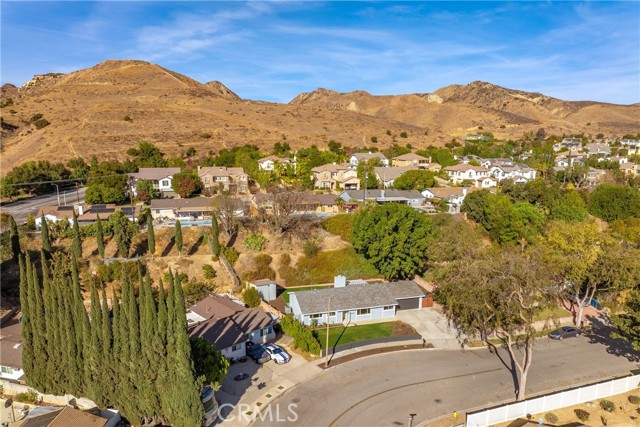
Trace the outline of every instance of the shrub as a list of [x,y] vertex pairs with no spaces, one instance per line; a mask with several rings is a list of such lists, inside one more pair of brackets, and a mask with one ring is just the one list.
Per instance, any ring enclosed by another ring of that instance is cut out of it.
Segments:
[[407,132],[404,132],[404,131],[400,133],[400,137],[402,138],[406,138],[408,137]]
[[208,279],[212,279],[216,277],[216,272],[212,265],[206,264],[202,266],[202,269],[204,278]]
[[231,247],[226,247],[226,246],[222,248],[221,253],[227,260],[231,266],[234,266],[237,261],[239,257],[239,254],[235,248]]
[[33,123],[37,129],[41,129],[49,125],[51,123],[42,117],[41,119],[39,119],[34,122]]
[[557,423],[559,419],[558,416],[553,413],[547,413],[546,415],[545,413],[544,419],[548,422],[553,424]]
[[280,262],[282,266],[289,266],[291,263],[291,258],[289,254],[287,253],[283,253],[285,254],[281,254],[280,258]]
[[373,143],[377,143],[378,141],[377,137],[376,136],[372,136],[371,138],[371,142]]
[[589,412],[586,411],[581,409],[575,409],[574,412],[576,416],[579,420],[584,422],[588,421],[590,416]]
[[628,400],[631,404],[640,405],[640,396],[634,395],[630,395],[628,398]]
[[320,355],[320,345],[311,328],[305,326],[290,315],[285,315],[280,321],[280,326],[283,332],[293,338],[293,347],[308,353],[316,355]]
[[262,249],[267,240],[264,236],[257,234],[251,234],[245,238],[243,242],[243,246],[250,250],[259,251]]
[[201,133],[200,136],[201,138],[206,139],[210,139],[212,136],[212,134],[207,132],[203,133]]
[[333,234],[340,235],[343,241],[351,242],[352,236],[352,231],[353,225],[352,223],[353,215],[349,214],[338,214],[340,215],[335,215],[323,221],[322,224],[323,229]]
[[615,409],[615,405],[612,401],[608,400],[601,400],[600,402],[600,406],[604,411],[609,412],[613,412]]
[[40,402],[41,400],[38,395],[38,394],[35,390],[31,389],[29,389],[29,391],[22,393],[17,394],[16,397],[16,401],[35,404]]
[[388,136],[391,136],[392,133],[391,130],[387,130],[386,133]]
[[311,238],[311,239],[306,240],[303,245],[303,250],[306,257],[311,258],[315,257],[320,251],[321,249],[321,245],[319,240],[315,238]]
[[262,279],[269,279],[274,280],[276,277],[276,272],[269,266],[273,259],[269,254],[260,254],[255,257],[256,268],[243,275],[243,280],[250,282],[250,281]]
[[260,295],[258,291],[255,287],[250,286],[244,290],[243,295],[242,293],[243,300],[248,307],[259,307],[261,299]]
[[0,102],[0,108],[2,108],[13,105],[13,100],[12,98],[8,98],[5,100]]
[[124,116],[123,120],[128,122],[132,122],[132,118],[130,116],[126,115],[127,116]]
[[208,295],[210,290],[206,284],[192,280],[185,285],[183,287],[185,301],[189,304],[193,304],[204,299]]

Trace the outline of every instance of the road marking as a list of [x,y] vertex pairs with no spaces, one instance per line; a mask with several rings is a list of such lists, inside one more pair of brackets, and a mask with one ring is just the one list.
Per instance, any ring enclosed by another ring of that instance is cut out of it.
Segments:
[[401,389],[440,381],[453,379],[493,372],[502,371],[505,369],[502,367],[493,369],[480,371],[445,377],[428,380],[404,385],[391,388],[381,392],[377,393],[366,398],[352,405],[346,410],[344,411],[329,424],[330,427],[334,426],[344,415],[352,411],[356,407],[367,401],[384,394]]

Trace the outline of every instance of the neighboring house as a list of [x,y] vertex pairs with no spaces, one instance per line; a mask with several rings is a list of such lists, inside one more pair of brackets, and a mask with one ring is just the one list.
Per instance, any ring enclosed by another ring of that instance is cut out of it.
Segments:
[[205,192],[213,194],[222,191],[229,192],[233,194],[242,193],[246,193],[248,190],[249,176],[244,171],[242,167],[198,167],[198,175],[203,184]]
[[592,167],[590,167],[587,173],[586,179],[589,186],[596,186],[603,181],[607,174],[607,170],[596,169]]
[[507,158],[490,158],[486,159],[483,159],[479,162],[481,166],[483,166],[489,169],[496,166],[513,166],[513,163],[514,164],[512,160]]
[[484,161],[484,159],[478,156],[474,155],[467,155],[456,159],[462,164],[468,164],[472,161],[474,161],[480,164]]
[[375,167],[374,172],[376,176],[379,183],[381,183],[383,188],[392,188],[395,180],[396,179],[406,172],[412,170],[418,170],[418,167],[412,164],[402,167],[390,166],[392,167]]
[[524,179],[524,182],[535,179],[537,172],[536,170],[526,165],[520,164],[505,165],[499,166],[498,165],[491,167],[490,172],[493,177],[499,181],[507,179],[511,179],[515,181],[516,177],[521,180]]
[[495,179],[490,177],[486,177],[484,178],[480,178],[475,181],[474,184],[475,187],[483,189],[496,187],[498,183],[499,182]]
[[[381,189],[372,189],[366,191],[366,201],[374,201],[379,204],[390,203],[400,203],[415,207],[423,206],[426,198],[417,190],[403,190]],[[362,201],[365,196],[365,190],[346,190],[339,195],[339,197],[346,202],[356,201]]]
[[120,425],[121,418],[117,411],[113,410],[96,410],[100,415],[82,411],[69,406],[59,407],[48,406],[50,407],[36,407],[29,411],[28,415],[20,424],[21,427],[114,427]]
[[[292,193],[292,199],[296,205],[293,211],[299,215],[330,214],[342,212],[341,208],[342,200],[333,194],[317,194],[309,192]],[[272,212],[273,208],[273,199],[271,195],[262,193],[257,193],[253,198],[253,204],[257,209],[262,208],[268,213]]]
[[595,156],[607,156],[607,157],[611,155],[611,149],[609,145],[600,143],[592,143],[588,144],[584,147],[588,150],[588,157]]
[[246,356],[246,342],[263,343],[276,339],[274,328],[276,319],[259,308],[246,308],[224,297],[216,295],[217,296],[208,296],[199,302],[189,307],[187,314],[188,330],[190,338],[201,337],[214,345],[225,357],[235,359]]
[[579,165],[584,164],[588,156],[587,153],[581,153],[573,152],[575,153],[567,154],[563,153],[563,154],[557,156],[555,162],[555,166],[562,167],[567,167],[575,165]]
[[25,382],[22,360],[21,329],[21,325],[18,314],[5,321],[0,328],[0,378],[16,382],[24,383]]
[[321,289],[293,292],[289,292],[289,304],[293,316],[305,325],[322,324],[356,323],[360,321],[367,321],[378,320],[383,321],[395,318],[397,310],[416,309],[421,309],[427,293],[413,281],[406,281],[375,283],[368,283],[360,281],[347,283],[346,276],[337,276],[334,280],[334,287]]
[[314,186],[318,188],[335,190],[338,189],[354,189],[356,190],[360,188],[360,180],[357,176],[357,171],[355,166],[351,164],[344,165],[335,163],[316,167],[312,169],[313,176],[311,177],[314,181]]
[[569,138],[564,138],[562,142],[553,146],[554,151],[559,151],[563,149],[564,148],[568,148],[570,151],[579,149],[582,145],[582,140],[579,138],[575,138],[571,137]]
[[89,225],[95,223],[98,217],[102,220],[108,220],[113,213],[120,211],[131,221],[137,221],[142,208],[140,205],[132,206],[120,206],[113,204],[97,204],[93,205],[57,206],[43,206],[38,213],[38,215],[35,220],[37,230],[41,228],[41,219],[43,213],[47,222],[67,220],[71,226],[73,223],[73,213],[75,208],[79,225]]
[[640,140],[630,139],[621,139],[620,142],[621,145],[627,147],[636,149],[640,149]]
[[165,196],[170,194],[174,194],[172,184],[173,175],[180,173],[181,169],[178,167],[172,167],[168,168],[140,168],[138,172],[129,175],[133,181],[131,183],[134,196],[137,195],[137,191],[136,187],[139,180],[145,180],[150,181],[155,189],[159,190],[162,196]]
[[272,155],[258,160],[258,166],[260,170],[271,171],[275,169],[278,164],[282,165],[285,167],[289,166],[296,167],[296,159],[284,158],[279,157]]
[[444,169],[448,174],[450,178],[450,182],[457,184],[461,183],[466,180],[472,181],[476,181],[477,179],[489,177],[489,170],[482,166],[474,166],[467,164],[458,164],[460,165],[450,166]]
[[639,176],[640,176],[640,165],[630,162],[620,165],[620,170],[627,175],[634,176],[632,177]]
[[154,199],[150,201],[150,209],[151,215],[154,220],[158,219],[183,220],[210,219],[213,211],[213,198],[198,197],[190,199]]
[[392,166],[399,167],[403,167],[412,166],[422,168],[427,168],[431,163],[431,158],[424,157],[414,153],[410,153],[392,158]]
[[620,166],[629,162],[628,157],[624,156],[612,156],[605,160],[613,161],[611,162],[617,162]]
[[489,139],[490,138],[486,135],[482,134],[470,134],[462,138],[466,141],[488,141]]
[[360,161],[367,161],[371,159],[376,158],[380,159],[382,166],[389,166],[389,161],[382,153],[378,152],[369,152],[367,153],[354,153],[349,159],[349,163],[357,167]]
[[467,194],[478,189],[474,187],[436,187],[427,189],[422,192],[423,196],[429,199],[446,202],[448,205],[448,213],[456,213],[460,212],[460,208]]

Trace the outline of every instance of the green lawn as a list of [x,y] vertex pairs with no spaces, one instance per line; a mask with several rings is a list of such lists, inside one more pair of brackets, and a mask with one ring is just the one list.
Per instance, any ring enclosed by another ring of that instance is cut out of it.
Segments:
[[535,315],[535,320],[543,320],[560,318],[570,316],[571,313],[563,308],[558,306],[554,306],[553,308],[548,308],[542,311],[536,316]]
[[282,293],[281,295],[287,304],[289,303],[289,292],[291,291],[300,292],[317,289],[322,289],[332,287],[331,285],[325,285],[321,286],[314,286],[306,287],[291,289],[285,289]]
[[[357,342],[375,338],[391,337],[393,332],[393,322],[382,323],[344,327],[333,327],[329,329],[329,347],[332,348],[336,345],[341,345],[353,342]],[[319,327],[316,331],[318,332],[318,339],[323,349],[326,342],[326,328]]]
[[281,267],[279,273],[284,280],[287,287],[333,282],[335,276],[340,275],[344,275],[349,279],[362,278],[360,279],[377,278],[382,277],[375,267],[360,254],[356,253],[352,246],[341,250],[320,252],[315,257],[303,257],[293,266]]

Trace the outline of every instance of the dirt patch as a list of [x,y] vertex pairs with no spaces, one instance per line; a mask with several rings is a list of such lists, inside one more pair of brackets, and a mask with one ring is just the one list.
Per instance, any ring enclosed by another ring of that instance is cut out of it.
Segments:
[[415,330],[412,326],[406,323],[399,321],[395,321],[392,325],[392,331],[391,336],[409,336],[416,335],[417,332]]

